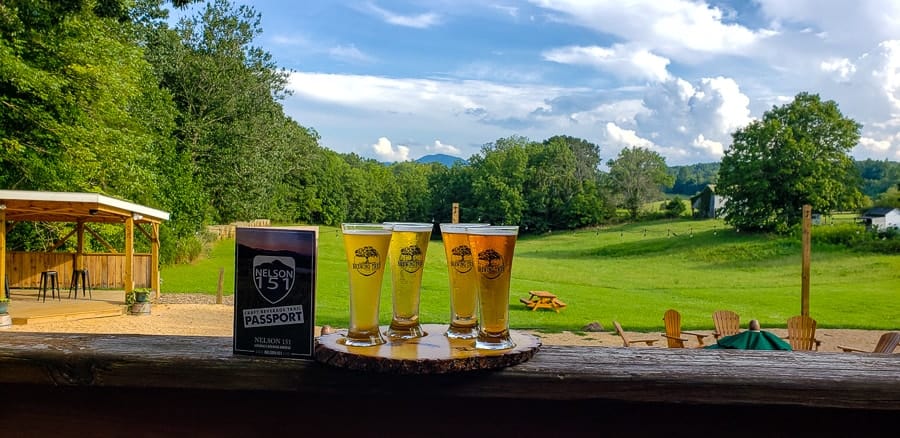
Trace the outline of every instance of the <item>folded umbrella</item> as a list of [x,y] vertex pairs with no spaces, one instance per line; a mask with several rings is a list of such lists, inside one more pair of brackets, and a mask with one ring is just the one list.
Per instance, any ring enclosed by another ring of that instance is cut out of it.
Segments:
[[776,335],[770,332],[755,330],[748,330],[737,334],[723,337],[718,339],[717,343],[706,347],[708,349],[732,349],[755,350],[783,350],[788,351],[792,350],[790,344],[781,339]]

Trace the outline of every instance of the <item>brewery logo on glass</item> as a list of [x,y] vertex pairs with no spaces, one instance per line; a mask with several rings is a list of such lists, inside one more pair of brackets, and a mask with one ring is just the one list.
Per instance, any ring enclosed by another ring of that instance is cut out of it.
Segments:
[[255,288],[264,299],[270,303],[275,304],[279,302],[286,297],[293,288],[296,270],[294,259],[290,257],[260,256],[253,257],[253,265],[252,269]]
[[381,256],[375,248],[371,246],[364,246],[355,250],[354,253],[353,269],[363,276],[370,276],[377,272],[381,264]]
[[400,257],[398,261],[398,266],[405,271],[409,273],[414,273],[421,269],[423,265],[424,258],[422,249],[417,245],[411,245],[400,249]]
[[452,259],[450,263],[451,267],[461,274],[464,274],[470,272],[474,264],[471,259],[472,253],[471,248],[467,245],[461,245],[456,247],[452,248],[451,253],[453,257],[459,257],[459,259]]
[[276,228],[247,228],[241,227],[236,229],[235,278],[235,297],[233,351],[240,354],[302,358],[312,358],[314,346],[314,335],[315,285],[318,229],[314,227]]
[[501,275],[506,269],[504,260],[501,254],[493,249],[487,249],[478,253],[478,272],[488,279],[495,279]]

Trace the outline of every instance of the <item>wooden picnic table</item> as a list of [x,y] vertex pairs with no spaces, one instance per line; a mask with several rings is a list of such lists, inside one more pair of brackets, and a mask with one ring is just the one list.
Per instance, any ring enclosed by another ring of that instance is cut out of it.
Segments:
[[559,309],[564,308],[567,304],[558,299],[556,295],[547,291],[529,291],[530,297],[528,300],[520,299],[524,304],[533,311],[539,308],[551,309],[559,313]]

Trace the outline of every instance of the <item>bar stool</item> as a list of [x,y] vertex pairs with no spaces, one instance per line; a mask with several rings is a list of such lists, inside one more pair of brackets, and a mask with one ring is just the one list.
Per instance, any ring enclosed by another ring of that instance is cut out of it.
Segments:
[[82,294],[83,298],[87,292],[92,300],[92,288],[90,285],[90,277],[88,269],[75,269],[72,274],[72,278],[70,284],[69,294],[66,298],[70,297],[74,289],[74,298],[77,299],[78,285],[80,280],[82,289]]
[[43,302],[46,302],[46,293],[48,288],[50,289],[52,298],[56,298],[61,300],[61,293],[59,288],[58,275],[57,271],[42,271],[40,281],[41,285],[38,294],[38,300],[41,300],[41,293],[43,293]]

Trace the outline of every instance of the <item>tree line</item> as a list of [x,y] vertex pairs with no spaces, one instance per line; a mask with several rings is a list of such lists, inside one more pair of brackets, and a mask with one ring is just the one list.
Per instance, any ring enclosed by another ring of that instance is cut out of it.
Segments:
[[[450,166],[406,162],[387,165],[352,154],[340,154],[321,145],[318,133],[285,115],[281,103],[288,94],[288,71],[279,67],[271,55],[253,43],[261,31],[259,14],[250,7],[223,0],[212,0],[174,25],[168,24],[168,6],[183,7],[191,0],[66,0],[5,0],[0,6],[0,186],[7,189],[99,192],[171,212],[171,219],[162,225],[162,260],[170,263],[197,253],[204,225],[261,218],[278,222],[334,225],[344,222],[414,221],[449,222],[452,203],[461,203],[461,221],[520,225],[525,233],[605,224],[622,207],[635,219],[646,202],[662,198],[661,189],[679,185],[685,195],[705,178],[712,178],[710,164],[672,174],[659,154],[645,148],[626,148],[603,164],[598,145],[562,134],[539,142],[515,135],[488,143],[466,162]],[[14,228],[9,244],[35,249],[65,233],[64,225],[38,224]],[[103,236],[115,244],[121,233],[111,231]],[[883,170],[883,178],[896,178],[895,170]],[[840,199],[856,202],[853,196]]]

